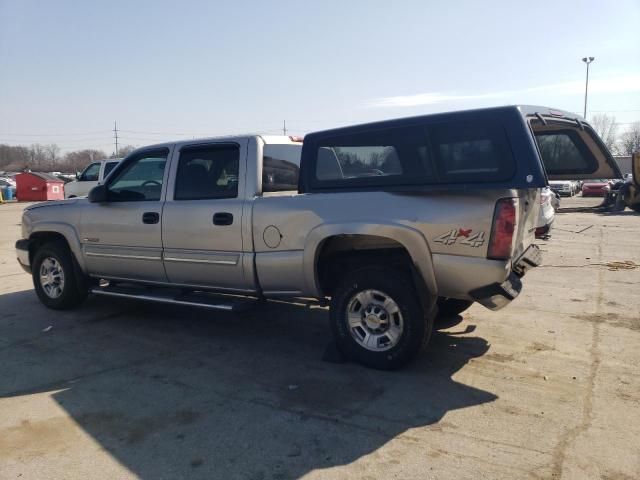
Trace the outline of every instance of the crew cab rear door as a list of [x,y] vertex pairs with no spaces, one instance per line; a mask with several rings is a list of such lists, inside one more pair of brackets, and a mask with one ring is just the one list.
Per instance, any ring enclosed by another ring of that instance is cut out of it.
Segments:
[[529,123],[533,133],[549,180],[566,180],[616,178],[622,178],[620,170],[608,149],[591,126],[576,117],[566,113],[548,110],[544,112],[536,112],[529,116]]

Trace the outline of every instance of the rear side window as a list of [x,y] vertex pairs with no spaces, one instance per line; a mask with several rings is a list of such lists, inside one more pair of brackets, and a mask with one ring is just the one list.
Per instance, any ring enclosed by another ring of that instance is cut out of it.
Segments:
[[238,196],[239,147],[235,145],[208,145],[206,146],[189,147],[181,149],[177,173],[174,197],[175,200],[195,200],[229,198],[234,198]]
[[262,191],[267,192],[290,191],[298,189],[299,174],[300,170],[301,145],[274,144],[264,145],[263,155]]
[[313,184],[318,187],[336,187],[466,183],[509,180],[515,173],[515,166],[506,135],[499,122],[489,119],[485,121],[464,122],[459,121],[376,129],[321,139],[318,143]]
[[435,180],[429,158],[426,135],[423,128],[418,126],[383,129],[378,129],[322,139],[317,147],[315,170],[315,184],[325,186],[373,186],[425,182],[430,183]]
[[105,165],[104,169],[103,178],[107,178],[110,173],[115,167],[118,163],[119,162],[107,162]]
[[585,146],[579,135],[576,131],[567,129],[568,130],[558,130],[547,132],[542,131],[535,134],[541,156],[548,174],[550,175],[559,174],[575,174],[592,173],[598,169],[598,163],[589,150]]
[[429,128],[434,160],[439,177],[443,183],[490,181],[501,181],[509,179],[514,175],[515,167],[504,130],[498,122],[490,121],[486,122],[454,122],[435,125]]

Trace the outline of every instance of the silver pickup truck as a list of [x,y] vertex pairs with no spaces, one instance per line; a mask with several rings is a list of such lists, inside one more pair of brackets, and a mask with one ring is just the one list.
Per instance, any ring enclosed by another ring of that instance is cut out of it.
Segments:
[[36,204],[25,209],[22,222],[23,239],[16,242],[18,260],[32,275],[37,296],[48,308],[61,309],[77,306],[89,293],[227,310],[239,308],[252,299],[298,297],[330,300],[330,322],[338,349],[347,357],[373,368],[394,369],[409,361],[428,340],[436,312],[459,313],[476,301],[489,309],[501,309],[520,294],[524,273],[541,262],[539,249],[533,244],[541,189],[551,179],[612,178],[621,176],[612,157],[591,127],[575,114],[544,108],[514,106],[413,117],[311,133],[303,141],[285,136],[244,136],[175,142],[140,148],[121,161],[105,183],[92,189],[88,198]]

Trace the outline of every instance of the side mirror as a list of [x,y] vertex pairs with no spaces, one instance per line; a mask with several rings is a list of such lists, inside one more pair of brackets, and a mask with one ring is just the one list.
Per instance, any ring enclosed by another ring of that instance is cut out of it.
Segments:
[[107,189],[105,185],[98,185],[93,188],[89,191],[88,199],[90,203],[104,203],[108,201]]
[[76,171],[75,176],[76,176],[76,180],[80,181],[81,179],[81,173],[80,171]]

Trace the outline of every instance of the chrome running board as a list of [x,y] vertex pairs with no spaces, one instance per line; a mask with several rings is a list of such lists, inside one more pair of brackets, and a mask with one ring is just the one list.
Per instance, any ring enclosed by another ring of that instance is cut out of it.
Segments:
[[215,310],[233,312],[243,311],[254,305],[257,301],[256,299],[226,295],[219,295],[198,291],[184,292],[179,290],[167,288],[156,288],[133,286],[127,287],[118,285],[114,286],[95,287],[90,290],[90,293],[98,295],[177,305],[206,308]]

